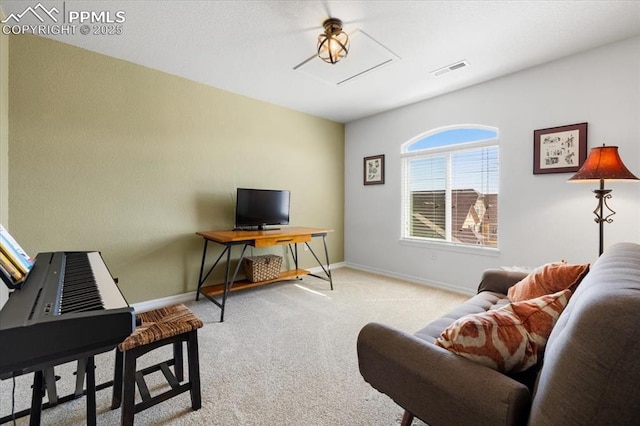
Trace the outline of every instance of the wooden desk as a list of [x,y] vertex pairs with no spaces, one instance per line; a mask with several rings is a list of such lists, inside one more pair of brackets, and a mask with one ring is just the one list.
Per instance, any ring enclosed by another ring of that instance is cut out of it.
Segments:
[[[301,279],[300,276],[311,275],[329,281],[331,290],[333,290],[326,236],[332,230],[320,228],[302,227],[285,227],[277,230],[249,231],[228,231],[230,230],[196,232],[196,234],[204,239],[204,245],[196,295],[198,301],[201,293],[221,309],[220,321],[223,322],[225,304],[230,292],[236,291],[280,281],[295,279]],[[279,277],[271,280],[256,282],[245,280],[236,280],[247,247],[265,248],[279,245],[287,245],[295,266],[294,269],[281,272]],[[312,254],[324,272],[324,276],[313,274],[309,271],[298,267],[297,243],[304,243]],[[203,285],[211,273],[221,261],[226,254],[226,268],[224,282],[212,285]],[[207,250],[209,241],[225,246],[224,250],[205,274],[205,265],[207,258]],[[312,238],[322,237],[326,261],[326,265],[320,260],[309,244]],[[231,274],[231,248],[236,245],[242,245],[242,250],[233,274]],[[217,300],[214,296],[221,296],[221,300]]]

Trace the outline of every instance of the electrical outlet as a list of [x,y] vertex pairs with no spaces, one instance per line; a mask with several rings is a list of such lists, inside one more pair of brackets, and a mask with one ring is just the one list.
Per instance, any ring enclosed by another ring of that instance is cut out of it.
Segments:
[[433,260],[437,260],[437,251],[433,250],[432,252],[431,259]]

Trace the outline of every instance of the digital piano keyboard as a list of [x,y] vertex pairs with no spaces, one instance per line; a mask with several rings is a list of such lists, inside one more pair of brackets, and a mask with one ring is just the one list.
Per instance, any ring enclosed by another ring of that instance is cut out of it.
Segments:
[[2,379],[44,369],[48,367],[84,358],[113,349],[135,330],[135,311],[125,300],[106,266],[99,252],[50,252],[39,254],[21,289],[13,292],[0,312],[0,347],[2,351],[0,358],[0,378]]

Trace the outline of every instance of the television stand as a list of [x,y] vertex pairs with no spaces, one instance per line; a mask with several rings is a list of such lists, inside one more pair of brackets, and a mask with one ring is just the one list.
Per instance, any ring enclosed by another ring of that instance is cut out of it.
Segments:
[[[228,296],[232,292],[268,284],[275,282],[298,279],[305,275],[310,275],[328,281],[332,291],[333,287],[326,239],[326,235],[333,230],[319,228],[301,227],[290,227],[282,229],[215,231],[196,232],[196,234],[204,239],[204,243],[196,296],[197,301],[201,294],[211,301],[221,309],[220,322],[224,322],[224,310]],[[281,272],[278,278],[259,282],[253,282],[246,280],[236,280],[247,247],[265,248],[279,245],[287,245],[295,266],[290,270]],[[323,271],[324,275],[316,275],[307,270],[298,268],[298,243],[305,244]],[[221,262],[226,255],[225,277],[222,283],[204,286],[205,282],[211,273]],[[221,245],[225,248],[205,274],[205,266],[207,259],[208,242],[213,242]],[[322,238],[326,261],[326,265],[322,263],[309,244],[312,238]],[[233,272],[231,262],[231,248],[237,245],[242,246],[242,250],[236,266]]]

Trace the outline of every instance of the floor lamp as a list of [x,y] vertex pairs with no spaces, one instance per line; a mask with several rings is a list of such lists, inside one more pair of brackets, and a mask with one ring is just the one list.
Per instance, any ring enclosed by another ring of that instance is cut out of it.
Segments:
[[597,208],[593,211],[596,217],[594,221],[599,224],[599,255],[603,254],[604,226],[605,222],[610,223],[614,220],[610,217],[616,213],[607,205],[607,200],[611,198],[611,189],[604,189],[604,180],[631,180],[639,181],[639,179],[629,171],[622,161],[619,155],[617,146],[604,146],[592,148],[585,162],[575,175],[570,178],[568,182],[595,182],[599,181],[599,189],[593,190],[595,197],[598,201]]

